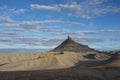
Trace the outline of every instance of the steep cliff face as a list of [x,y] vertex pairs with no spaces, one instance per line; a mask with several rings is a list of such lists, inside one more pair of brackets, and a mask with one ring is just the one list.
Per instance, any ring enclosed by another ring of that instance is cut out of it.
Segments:
[[74,38],[71,38],[69,35],[68,38],[59,45],[59,46],[52,50],[50,51],[57,52],[65,51],[74,52],[85,52],[96,51],[94,49],[90,48],[86,45],[81,44],[76,42]]

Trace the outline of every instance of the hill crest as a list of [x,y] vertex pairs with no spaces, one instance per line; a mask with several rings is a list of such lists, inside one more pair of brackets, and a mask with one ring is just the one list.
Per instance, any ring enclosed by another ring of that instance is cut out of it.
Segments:
[[75,39],[69,36],[67,36],[69,37],[65,40],[58,46],[52,50],[50,51],[55,52],[67,51],[70,52],[92,52],[90,51],[95,52],[95,50],[91,48],[90,48],[86,45],[81,44],[75,41]]

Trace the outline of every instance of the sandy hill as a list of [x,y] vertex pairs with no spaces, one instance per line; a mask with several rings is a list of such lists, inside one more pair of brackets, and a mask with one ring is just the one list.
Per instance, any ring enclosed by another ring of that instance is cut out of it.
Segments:
[[[0,71],[9,71],[13,70],[11,71],[18,70],[33,70],[48,69],[54,69],[67,68],[74,67],[76,64],[81,62],[82,63],[81,65],[82,67],[87,65],[84,65],[84,62],[93,62],[90,65],[94,63],[94,64],[98,61],[106,60],[109,59],[109,56],[106,56],[106,58],[102,58],[102,59],[97,57],[96,57],[93,59],[88,58],[84,57],[86,55],[83,53],[77,54],[73,52],[64,52],[64,54],[61,54],[57,52],[48,52],[44,53],[40,53],[24,54],[0,54]],[[101,55],[101,57],[104,55],[102,54],[100,55],[98,56],[100,57]],[[88,53],[85,54],[92,54],[88,52]],[[97,53],[96,55],[98,55]]]

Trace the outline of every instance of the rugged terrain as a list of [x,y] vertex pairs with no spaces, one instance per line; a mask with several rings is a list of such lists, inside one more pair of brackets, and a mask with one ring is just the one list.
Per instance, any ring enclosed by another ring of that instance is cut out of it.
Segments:
[[112,53],[107,54],[102,52],[99,52],[85,45],[80,44],[76,42],[75,41],[75,40],[70,37],[67,38],[69,39],[67,39],[57,47],[54,49],[48,52],[40,53],[30,53],[18,54],[20,53],[12,54],[0,54],[0,80],[120,80],[120,53]]

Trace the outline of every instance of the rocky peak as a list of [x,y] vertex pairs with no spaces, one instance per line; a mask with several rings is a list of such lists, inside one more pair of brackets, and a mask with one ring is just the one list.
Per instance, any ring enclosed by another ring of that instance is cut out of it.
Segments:
[[68,38],[55,48],[52,50],[50,51],[59,52],[63,51],[74,52],[83,52],[96,51],[94,49],[90,48],[87,46],[76,42],[75,39],[69,36],[68,37]]
[[68,39],[66,40],[73,41],[75,42],[75,39],[69,36],[68,35]]

